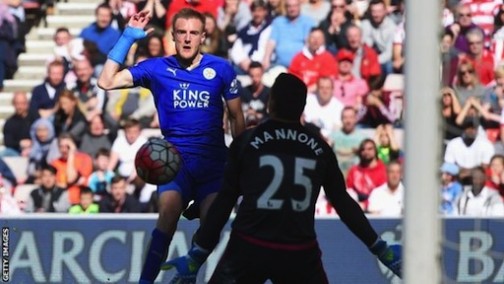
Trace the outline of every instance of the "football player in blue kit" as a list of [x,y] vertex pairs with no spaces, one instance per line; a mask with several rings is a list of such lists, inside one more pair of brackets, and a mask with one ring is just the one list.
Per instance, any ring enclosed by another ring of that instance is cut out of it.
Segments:
[[167,184],[158,186],[159,204],[159,215],[146,256],[139,283],[153,283],[159,273],[161,263],[165,260],[172,237],[176,229],[179,218],[189,202],[193,200],[199,209],[200,222],[204,223],[207,210],[221,187],[227,148],[224,141],[223,120],[224,100],[228,109],[232,135],[236,136],[244,130],[244,122],[238,90],[238,81],[231,65],[223,59],[209,54],[200,54],[200,47],[205,39],[205,17],[193,9],[183,9],[173,17],[173,38],[175,43],[176,55],[149,59],[134,66],[121,70],[120,69],[131,46],[135,41],[144,37],[153,30],[143,30],[150,19],[150,12],[145,11],[135,14],[130,20],[121,37],[109,54],[98,82],[100,87],[107,90],[140,86],[150,89],[154,97],[162,133],[167,140],[176,146],[182,156],[183,166],[173,181]]

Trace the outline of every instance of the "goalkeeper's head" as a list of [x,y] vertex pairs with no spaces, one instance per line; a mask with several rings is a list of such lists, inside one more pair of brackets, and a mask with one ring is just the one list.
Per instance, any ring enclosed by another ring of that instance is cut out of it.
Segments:
[[268,106],[269,114],[272,119],[276,119],[290,121],[299,121],[305,107],[307,94],[307,87],[304,82],[294,75],[286,73],[281,73],[276,79],[271,89],[271,91]]

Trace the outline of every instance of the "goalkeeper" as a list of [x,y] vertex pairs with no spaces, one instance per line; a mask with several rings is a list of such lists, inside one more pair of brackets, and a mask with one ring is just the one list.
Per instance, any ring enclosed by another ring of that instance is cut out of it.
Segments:
[[321,255],[314,228],[314,215],[315,205],[321,186],[342,220],[355,235],[390,269],[397,275],[401,277],[401,245],[389,245],[380,238],[371,226],[358,204],[348,195],[343,177],[333,152],[320,136],[303,127],[299,121],[305,105],[307,88],[303,82],[292,75],[283,73],[278,76],[271,90],[269,108],[270,120],[246,131],[232,142],[226,167],[223,187],[209,210],[206,221],[195,236],[193,245],[187,255],[164,263],[161,268],[165,270],[176,267],[177,273],[171,283],[195,283],[197,272],[219,240],[220,234],[239,196],[243,197],[233,224],[230,239],[209,283],[263,283],[268,279],[275,283],[329,283],[321,259]]

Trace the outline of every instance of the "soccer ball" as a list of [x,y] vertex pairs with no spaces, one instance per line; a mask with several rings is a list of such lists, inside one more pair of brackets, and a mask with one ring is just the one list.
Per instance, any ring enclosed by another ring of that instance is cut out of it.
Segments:
[[151,138],[145,143],[144,143],[138,151],[135,158],[135,165],[138,176],[147,183],[151,184],[160,185],[165,184],[173,180],[180,168],[181,158],[177,149],[169,142],[160,138]]

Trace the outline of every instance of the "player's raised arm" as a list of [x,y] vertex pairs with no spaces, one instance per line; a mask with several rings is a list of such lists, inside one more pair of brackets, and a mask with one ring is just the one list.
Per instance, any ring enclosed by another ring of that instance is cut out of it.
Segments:
[[154,30],[152,28],[144,32],[145,27],[151,19],[150,11],[143,11],[136,14],[131,17],[125,30],[111,51],[109,52],[107,61],[105,62],[103,70],[98,79],[98,86],[103,89],[108,90],[132,87],[133,85],[133,78],[129,70],[126,69],[119,71],[120,66],[122,65],[131,47],[135,41],[144,37]]

